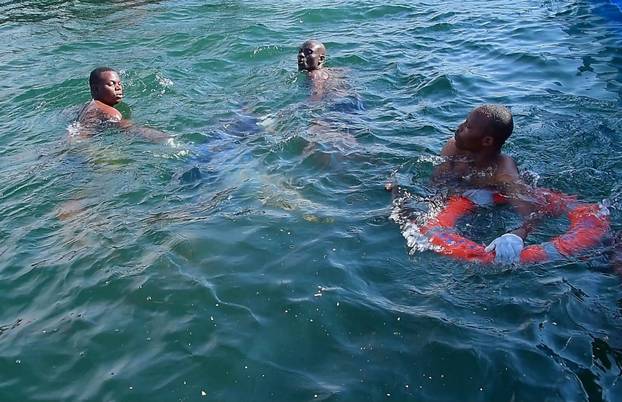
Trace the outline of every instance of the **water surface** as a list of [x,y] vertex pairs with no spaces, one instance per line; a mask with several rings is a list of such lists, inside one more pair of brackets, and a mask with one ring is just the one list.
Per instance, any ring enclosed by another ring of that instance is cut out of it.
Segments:
[[[622,336],[620,280],[610,269],[606,245],[586,258],[510,269],[461,263],[429,252],[410,253],[398,225],[390,220],[391,201],[382,184],[394,171],[404,189],[422,199],[430,195],[428,181],[441,147],[469,111],[480,103],[504,103],[513,109],[516,129],[506,148],[529,182],[579,196],[587,202],[610,202],[613,228],[621,228],[622,164],[622,23],[618,9],[607,1],[418,1],[414,2],[118,1],[48,1],[0,2],[0,111],[0,400],[5,401],[452,401],[622,401]],[[127,97],[119,109],[134,121],[172,133],[178,146],[150,143],[112,130],[88,141],[68,141],[68,129],[81,106],[88,101],[87,74],[101,64],[120,69]],[[312,36],[327,44],[329,67],[343,72],[346,90],[318,102],[309,98],[309,84],[295,71],[297,45]],[[505,228],[484,212],[482,242]],[[563,229],[563,223],[542,226],[530,240],[543,241]],[[202,179],[185,181],[184,173],[196,165]]]

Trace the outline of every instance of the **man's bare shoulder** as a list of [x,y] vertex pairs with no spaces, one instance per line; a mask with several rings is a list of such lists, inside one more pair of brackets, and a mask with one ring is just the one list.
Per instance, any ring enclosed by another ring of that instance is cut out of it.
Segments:
[[448,157],[456,156],[460,154],[460,152],[456,146],[455,141],[453,138],[447,141],[447,142],[443,147],[441,151],[441,156]]
[[507,182],[520,180],[519,173],[515,162],[509,155],[500,154],[497,164],[496,179],[500,182]]
[[97,101],[93,100],[88,104],[87,104],[78,117],[78,121],[83,124],[91,124],[107,122],[119,122],[123,119],[121,113],[116,109]]
[[502,153],[499,157],[499,165],[498,163],[499,168],[498,169],[499,173],[514,174],[518,174],[518,170],[515,162],[510,156],[503,154]]

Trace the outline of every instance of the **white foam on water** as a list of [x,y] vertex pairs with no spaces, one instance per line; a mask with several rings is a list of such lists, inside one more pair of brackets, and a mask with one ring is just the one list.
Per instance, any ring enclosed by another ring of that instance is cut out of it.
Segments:
[[67,130],[69,137],[74,138],[78,138],[80,133],[80,129],[81,127],[79,122],[78,121],[74,121],[67,126]]
[[171,154],[159,153],[154,154],[154,156],[166,159],[182,159],[190,155],[190,151],[185,144],[181,144],[174,139],[176,138],[170,138],[165,142],[169,147],[177,151]]
[[527,169],[522,171],[521,176],[525,182],[526,183],[536,188],[541,177],[540,174],[534,171]]
[[434,166],[440,165],[442,163],[447,159],[443,157],[436,155],[421,155],[416,158],[417,162],[427,163],[431,163]]
[[430,243],[427,237],[422,233],[421,229],[424,224],[432,219],[436,218],[442,209],[439,204],[438,206],[433,203],[427,202],[428,207],[426,211],[417,211],[407,207],[410,203],[427,203],[422,199],[416,200],[409,192],[405,192],[393,200],[393,207],[389,218],[400,226],[401,233],[406,240],[408,248],[410,249],[409,254],[413,254],[424,251],[439,251],[440,248]]
[[173,87],[174,83],[171,79],[165,77],[159,72],[157,72],[156,75],[157,82],[163,87],[161,91],[160,92],[161,95],[165,94],[167,88]]

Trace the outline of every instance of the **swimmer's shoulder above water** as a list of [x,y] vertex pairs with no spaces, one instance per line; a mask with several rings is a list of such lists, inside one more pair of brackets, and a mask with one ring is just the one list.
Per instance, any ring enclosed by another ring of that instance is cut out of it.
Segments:
[[325,68],[326,56],[326,49],[323,43],[317,40],[307,40],[299,47],[297,59],[298,70],[306,74],[311,83],[312,89],[312,98],[319,100],[323,97],[327,90],[327,83],[331,77],[331,75],[328,68]]
[[329,77],[329,73],[324,67],[326,59],[326,49],[323,43],[317,40],[307,40],[299,47],[297,60],[298,62],[298,70],[301,71],[306,72],[309,78],[313,80],[324,80]]
[[133,124],[129,120],[124,119],[122,115],[114,106],[123,100],[124,95],[122,82],[118,72],[110,67],[98,67],[91,72],[89,78],[89,83],[92,99],[82,110],[77,118],[80,128],[79,137],[92,137],[96,131],[107,124],[113,124],[117,127],[129,132],[133,132],[153,141],[160,142],[167,142],[171,137],[165,133],[158,130]]
[[434,179],[438,181],[447,180],[462,181],[465,187],[504,187],[521,181],[518,172],[516,165],[512,158],[501,151],[503,146],[512,133],[513,129],[513,118],[509,109],[500,105],[483,105],[472,110],[464,121],[457,128],[453,138],[448,141],[441,151],[441,156],[445,157],[445,162],[438,166],[434,173]]
[[[123,118],[120,112],[113,107],[123,99],[123,87],[118,73],[113,69],[106,67],[99,67],[92,71],[89,78],[89,83],[92,99],[81,111],[78,117],[78,121],[82,127],[88,128],[93,125],[108,122],[121,122]],[[84,134],[84,136],[89,136],[91,130],[87,130]]]
[[[487,252],[495,251],[495,262],[505,264],[512,264],[518,262],[524,245],[524,240],[533,229],[541,216],[541,212],[531,196],[532,189],[522,181],[515,163],[511,157],[502,153],[502,147],[513,131],[513,117],[509,108],[499,105],[484,105],[475,108],[470,112],[465,121],[460,124],[455,132],[454,137],[447,142],[441,151],[444,161],[434,169],[433,179],[437,184],[445,186],[457,193],[461,193],[468,189],[482,189],[495,191],[503,194],[514,207],[523,217],[523,224],[517,229],[496,238],[486,248]],[[397,190],[393,182],[385,183],[385,189],[393,192]]]

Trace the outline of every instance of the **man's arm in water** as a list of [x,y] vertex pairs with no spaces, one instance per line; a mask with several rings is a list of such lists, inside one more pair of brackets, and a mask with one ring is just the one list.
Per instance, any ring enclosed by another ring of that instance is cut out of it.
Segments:
[[[539,222],[543,214],[533,194],[533,189],[522,181],[516,165],[513,159],[506,155],[500,155],[497,169],[490,186],[496,188],[502,193],[508,196],[510,203],[523,218],[523,224],[518,228],[510,232],[518,236],[524,240],[533,230]],[[450,179],[456,175],[452,168],[453,163],[452,158],[460,157],[461,153],[455,145],[455,140],[451,139],[446,143],[441,152],[441,155],[445,160],[435,168],[432,177],[433,182],[439,183],[443,183],[446,179]]]
[[513,231],[509,232],[518,236],[524,240],[533,230],[542,218],[543,212],[539,205],[531,187],[524,183],[519,174],[515,163],[513,159],[505,155],[501,155],[497,172],[495,176],[495,185],[504,195],[508,196],[510,203],[513,207],[523,218],[523,222],[521,226]]
[[122,116],[120,112],[112,107],[92,99],[81,111],[78,116],[79,129],[78,136],[84,138],[92,137],[95,133],[97,127],[107,123],[109,124],[119,122],[122,120]]
[[172,138],[169,135],[159,130],[135,124],[128,119],[124,119],[119,111],[112,107],[96,101],[92,101],[79,116],[78,120],[81,126],[80,137],[91,137],[96,127],[106,123],[115,126],[131,134],[136,134],[155,142],[165,142]]
[[171,139],[172,137],[162,131],[144,126],[134,124],[134,123],[126,119],[122,119],[121,121],[117,123],[119,127],[128,132],[128,133],[140,135],[142,137],[154,142],[165,142]]
[[[455,156],[457,152],[453,139],[450,139],[444,146],[441,151],[441,156],[444,159],[442,163],[435,167],[432,174],[431,181],[436,184],[442,183],[445,179],[451,175],[451,163],[449,159],[453,156]],[[393,173],[385,182],[384,187],[386,191],[391,192],[395,195],[395,193],[398,189],[398,185],[395,181]]]

